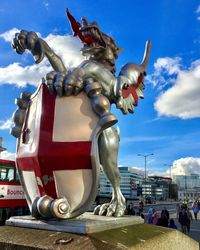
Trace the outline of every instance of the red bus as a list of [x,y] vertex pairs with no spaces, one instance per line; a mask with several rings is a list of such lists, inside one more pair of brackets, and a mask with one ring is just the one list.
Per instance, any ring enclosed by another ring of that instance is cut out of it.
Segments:
[[20,183],[14,161],[0,159],[0,225],[4,224],[6,219],[7,219],[11,216],[29,214],[29,211],[27,203],[25,199],[24,192]]

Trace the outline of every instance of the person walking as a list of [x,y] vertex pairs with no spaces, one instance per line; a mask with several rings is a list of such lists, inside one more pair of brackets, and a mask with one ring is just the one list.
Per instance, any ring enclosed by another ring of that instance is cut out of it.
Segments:
[[151,206],[148,210],[147,217],[148,215],[148,223],[151,224],[152,224],[153,220],[153,209]]
[[176,207],[177,219],[179,216],[179,214],[181,210],[181,207],[179,203],[177,203]]
[[[164,208],[161,212],[161,217],[164,215],[166,217],[167,221],[167,226],[168,228],[169,218],[169,212],[166,208],[165,206]],[[163,216],[163,218],[164,218],[164,217]]]
[[159,216],[158,215],[157,211],[155,210],[157,209],[153,209],[153,225],[157,225]]
[[186,234],[186,233],[188,222],[189,219],[185,208],[182,208],[181,212],[179,214],[179,218],[178,220],[181,225],[182,231],[182,232]]
[[199,211],[199,208],[196,202],[195,202],[192,207],[192,208],[194,215],[195,220],[197,220],[197,216]]
[[140,201],[139,206],[139,215],[141,215],[142,214],[144,209],[144,205],[143,201]]
[[187,208],[187,212],[186,210],[188,217],[187,230],[189,234],[190,231],[190,225],[193,220],[192,214],[189,209],[190,208]]
[[127,208],[127,214],[129,215],[133,215],[131,216],[135,215],[135,211],[132,203],[130,203]]
[[162,213],[160,218],[158,218],[158,220],[157,225],[160,226],[164,227],[168,227],[168,219],[165,213]]

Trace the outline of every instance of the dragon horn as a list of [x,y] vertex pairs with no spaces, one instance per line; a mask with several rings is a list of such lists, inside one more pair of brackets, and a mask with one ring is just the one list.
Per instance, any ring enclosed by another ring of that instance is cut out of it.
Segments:
[[67,7],[66,12],[67,16],[69,20],[73,33],[74,37],[75,36],[79,35],[79,29],[81,26],[71,14],[68,9]]
[[81,33],[79,29],[80,29],[81,25],[80,23],[76,21],[76,20],[71,14],[68,9],[67,7],[66,12],[66,14],[69,20],[71,27],[74,36],[78,36],[82,42],[84,42],[84,38]]
[[150,53],[151,41],[149,40],[148,39],[145,46],[145,50],[143,58],[141,65],[146,69],[148,65],[148,62]]

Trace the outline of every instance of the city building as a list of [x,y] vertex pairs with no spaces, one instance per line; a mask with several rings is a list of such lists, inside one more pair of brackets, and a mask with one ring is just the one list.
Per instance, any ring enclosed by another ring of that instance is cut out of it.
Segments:
[[[125,198],[130,199],[142,197],[143,199],[148,198],[152,198],[155,200],[165,200],[169,198],[173,198],[177,198],[177,194],[172,196],[172,194],[170,197],[170,188],[172,185],[172,181],[171,178],[158,176],[148,176],[145,181],[144,177],[144,173],[138,173],[134,168],[124,167],[119,167],[120,174],[121,178],[120,187],[122,192],[125,197]],[[112,187],[109,181],[102,170],[100,172],[100,178],[99,195],[104,196],[111,196],[112,194]],[[173,184],[174,185],[176,186],[176,184]]]
[[143,196],[147,198],[150,197],[156,200],[165,200],[170,197],[170,186],[172,181],[171,178],[159,176],[149,176],[146,180],[146,182],[143,181],[142,187],[143,193],[142,191]]
[[175,175],[174,177],[174,181],[178,186],[179,190],[190,189],[197,188],[195,187],[200,187],[200,175],[196,174],[192,174],[188,175]]
[[200,175],[196,174],[190,174],[188,175],[178,175],[174,176],[174,182],[177,184],[178,188],[178,198],[179,200],[183,200],[187,199],[188,200],[193,201],[200,197]]
[[[142,194],[141,185],[142,187],[143,174],[137,173],[134,170],[134,169],[127,167],[119,167],[120,174],[121,178],[120,187],[122,192],[126,199],[127,198],[135,198],[141,195]],[[111,185],[109,181],[102,170],[100,172],[100,180],[99,195],[112,195],[112,189]]]
[[186,199],[190,201],[194,201],[198,199],[199,197],[200,199],[200,189],[198,186],[197,188],[184,190],[178,190],[178,200],[184,200]]
[[152,195],[156,200],[167,200],[165,199],[170,198],[170,186],[172,182],[172,179],[168,177],[158,176],[151,176],[149,177],[154,184],[152,187],[153,188]]

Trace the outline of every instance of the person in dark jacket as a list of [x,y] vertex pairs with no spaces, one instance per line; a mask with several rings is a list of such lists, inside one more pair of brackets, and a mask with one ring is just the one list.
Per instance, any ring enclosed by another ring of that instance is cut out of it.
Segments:
[[162,214],[166,214],[165,215],[169,221],[169,212],[166,208],[165,206],[164,208],[161,212],[161,216]]
[[162,213],[160,218],[158,218],[157,226],[158,225],[159,226],[168,227],[168,221],[167,216],[163,213]]
[[174,219],[170,219],[169,226],[169,228],[176,229],[177,229],[177,225],[176,227]]
[[189,221],[188,215],[185,208],[182,208],[181,212],[179,214],[179,220],[178,220],[181,225],[182,231],[182,232],[186,234],[187,224],[188,226],[188,219]]

